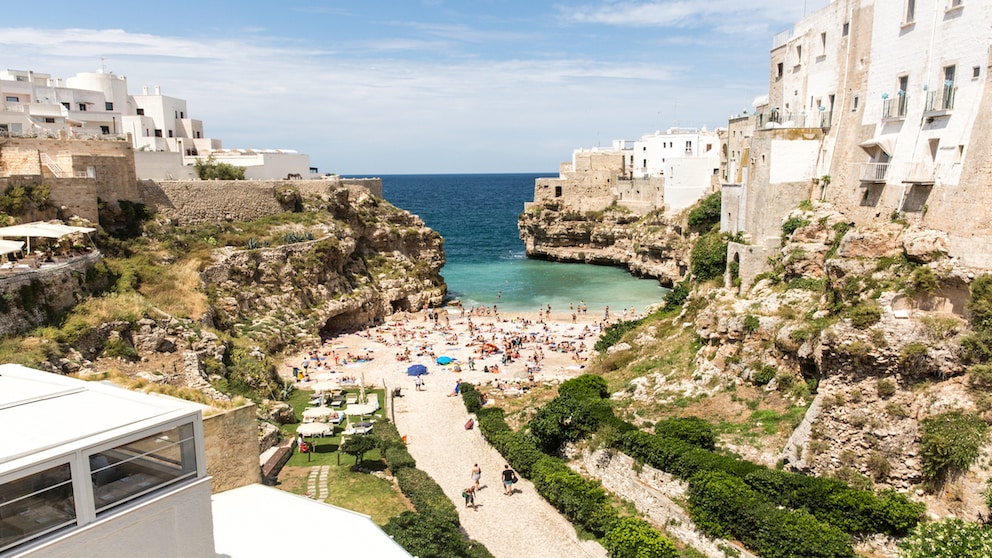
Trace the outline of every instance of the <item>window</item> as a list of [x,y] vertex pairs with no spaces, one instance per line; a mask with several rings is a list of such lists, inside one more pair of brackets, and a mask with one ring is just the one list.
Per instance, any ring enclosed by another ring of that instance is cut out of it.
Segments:
[[78,103],[78,110],[81,111],[85,111],[87,110],[86,105],[86,103]]
[[687,153],[691,153],[692,151],[692,142],[690,141],[686,141],[685,144],[685,152]]
[[66,527],[76,524],[76,513],[71,474],[69,462],[38,472],[33,473],[0,485],[0,552],[22,543]]
[[136,110],[136,114],[139,116],[143,116],[145,113],[143,108],[137,108]]
[[15,96],[6,96],[5,99],[6,102],[11,102],[15,103],[19,102],[19,97]]
[[61,103],[63,107],[67,110],[71,109],[70,108],[70,103],[66,102],[62,102],[64,103]]
[[915,22],[915,0],[906,0],[906,6],[904,24],[910,24]]
[[114,109],[114,107],[113,102],[105,102],[105,110],[108,111],[113,111]]
[[949,10],[957,8],[963,6],[963,0],[950,0],[949,6],[948,8]]
[[157,137],[163,137],[162,130],[160,129],[155,129],[154,132],[154,136]]
[[827,36],[826,32],[821,32],[820,37],[821,55],[824,56],[826,55],[827,43]]
[[107,135],[105,134],[110,134],[110,128],[111,127],[102,125],[100,126],[101,130],[101,134]]
[[980,66],[974,66],[973,68],[973,72],[972,77],[976,79],[980,77]]
[[852,105],[852,112],[858,110],[859,106],[859,97],[858,95],[854,95]]
[[781,61],[777,64],[776,73],[776,79],[781,79],[784,73],[784,65]]
[[842,27],[842,36],[849,36],[850,24],[849,22],[845,22]]
[[193,424],[188,423],[115,447],[89,455],[89,462],[95,508],[98,515],[110,509],[165,486],[187,479],[195,478],[197,474],[196,456]]
[[562,187],[560,186],[556,186],[555,189],[555,197],[557,198],[562,196]]
[[796,66],[801,65],[802,61],[802,45],[797,45],[796,48]]
[[45,123],[55,123],[55,118],[53,117],[45,117]]
[[172,130],[168,130],[168,137],[173,137],[173,132]]

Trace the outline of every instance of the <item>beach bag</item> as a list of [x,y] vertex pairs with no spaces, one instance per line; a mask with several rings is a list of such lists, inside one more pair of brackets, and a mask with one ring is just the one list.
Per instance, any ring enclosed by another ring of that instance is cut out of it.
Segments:
[[511,475],[511,479],[510,479],[512,484],[516,484],[518,481],[519,480],[515,472],[514,471]]
[[465,427],[466,430],[470,430],[473,428],[474,424],[474,419],[470,419],[466,422]]

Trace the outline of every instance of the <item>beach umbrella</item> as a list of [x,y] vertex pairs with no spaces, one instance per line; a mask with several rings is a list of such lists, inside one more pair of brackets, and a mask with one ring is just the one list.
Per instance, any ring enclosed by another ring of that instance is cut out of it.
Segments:
[[336,380],[322,380],[324,381],[319,381],[312,384],[306,387],[315,391],[331,391],[336,389],[340,389],[340,383]]
[[436,359],[437,364],[442,365],[446,365],[451,363],[452,362],[452,358],[447,356],[441,356]]
[[428,373],[426,366],[421,364],[414,364],[407,368],[407,374],[411,376],[418,376],[423,375]]
[[303,411],[303,418],[313,418],[328,417],[337,412],[333,409],[328,407],[313,407],[307,409]]

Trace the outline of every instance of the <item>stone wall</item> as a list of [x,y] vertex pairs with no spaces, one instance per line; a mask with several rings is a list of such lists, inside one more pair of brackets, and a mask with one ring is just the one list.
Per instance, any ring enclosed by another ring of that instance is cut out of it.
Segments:
[[351,197],[370,194],[381,198],[381,179],[342,180],[336,179],[307,180],[225,181],[220,180],[158,181],[143,181],[139,183],[140,199],[146,204],[154,206],[160,214],[178,223],[187,224],[227,221],[249,221],[288,211],[277,199],[276,192],[283,188],[294,188],[305,198],[318,198],[328,199],[337,188],[347,188]]
[[207,472],[211,477],[211,492],[217,493],[247,485],[261,482],[259,458],[258,427],[255,404],[249,403],[240,407],[203,418],[203,425]]
[[635,468],[636,462],[627,455],[609,450],[600,450],[595,452],[584,452],[582,465],[590,475],[601,480],[604,488],[623,499],[632,502],[640,513],[648,517],[649,521],[663,527],[674,537],[708,557],[715,558],[725,558],[732,555],[742,558],[757,558],[741,546],[725,540],[708,538],[696,529],[690,515],[672,499],[686,500],[686,483],[676,479],[670,475],[645,464]]
[[560,168],[560,177],[537,179],[535,185],[534,204],[560,203],[567,207],[581,212],[603,210],[615,201],[616,195],[617,178],[626,174],[624,155],[618,151],[576,151],[573,164],[563,163]]
[[19,333],[30,330],[77,303],[81,296],[106,287],[106,275],[96,274],[89,278],[90,270],[104,261],[99,251],[90,254],[74,258],[67,262],[43,268],[13,272],[0,272],[0,337]]

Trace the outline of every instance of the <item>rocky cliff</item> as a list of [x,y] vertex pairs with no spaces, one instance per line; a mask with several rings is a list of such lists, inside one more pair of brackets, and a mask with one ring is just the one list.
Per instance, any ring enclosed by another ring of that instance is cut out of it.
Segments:
[[620,206],[612,206],[603,211],[580,212],[556,202],[546,202],[531,207],[518,217],[518,226],[528,257],[558,261],[623,266],[638,276],[657,278],[662,285],[669,286],[682,280],[688,267],[690,243],[681,233],[677,220],[667,219],[661,212],[653,212],[640,217]]

